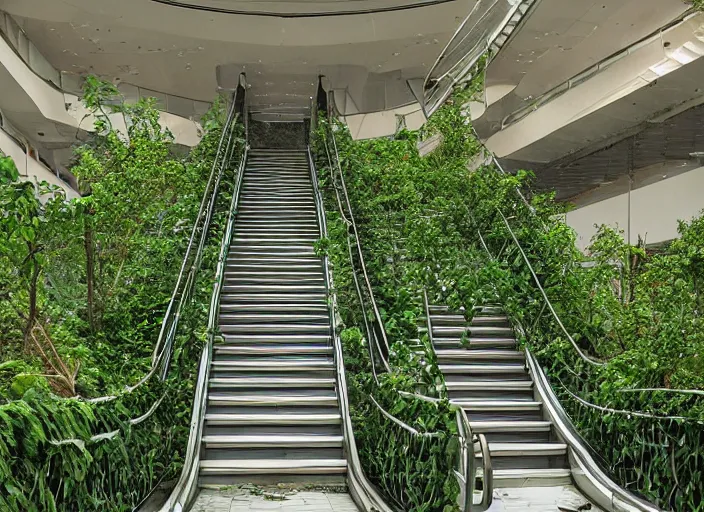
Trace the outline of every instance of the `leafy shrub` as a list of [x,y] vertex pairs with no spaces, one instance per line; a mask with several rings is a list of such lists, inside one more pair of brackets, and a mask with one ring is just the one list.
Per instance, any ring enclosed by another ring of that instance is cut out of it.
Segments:
[[[220,101],[204,119],[205,132],[200,145],[184,157],[177,155],[170,132],[161,128],[153,100],[107,107],[105,100],[117,95],[114,87],[89,78],[84,100],[97,116],[97,134],[77,150],[73,169],[85,196],[69,202],[58,196],[44,204],[36,200],[34,184],[18,182],[7,165],[0,184],[0,200],[21,192],[26,204],[2,203],[18,221],[1,226],[15,238],[21,237],[37,251],[36,265],[23,269],[12,238],[0,241],[0,332],[7,342],[0,356],[12,361],[0,366],[0,388],[5,404],[0,406],[0,509],[12,511],[131,510],[160,480],[173,478],[180,470],[189,430],[191,404],[198,359],[204,341],[212,279],[225,226],[236,162],[231,162],[223,180],[191,301],[185,303],[176,336],[168,380],[153,378],[131,392],[124,392],[125,385],[134,385],[151,368],[154,345],[175,284],[216,153],[225,118]],[[77,369],[75,389],[82,398],[115,393],[119,398],[106,402],[91,402],[81,398],[62,399],[56,396],[57,367]],[[36,293],[36,324],[48,334],[34,347],[26,345],[26,329],[33,285]],[[110,113],[124,115],[129,133],[117,133],[110,124]],[[22,226],[29,217],[34,233]],[[24,271],[29,279],[15,279]]]

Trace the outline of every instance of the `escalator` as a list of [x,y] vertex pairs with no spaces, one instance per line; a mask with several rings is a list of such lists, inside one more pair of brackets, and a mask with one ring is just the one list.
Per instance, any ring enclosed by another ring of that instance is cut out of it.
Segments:
[[212,341],[204,348],[196,391],[188,450],[182,476],[161,511],[249,510],[279,500],[281,510],[316,510],[322,512],[391,511],[363,475],[356,451],[348,407],[341,344],[333,326],[327,259],[316,254],[315,242],[325,235],[325,223],[312,162],[308,150],[249,149],[240,167],[211,307]]

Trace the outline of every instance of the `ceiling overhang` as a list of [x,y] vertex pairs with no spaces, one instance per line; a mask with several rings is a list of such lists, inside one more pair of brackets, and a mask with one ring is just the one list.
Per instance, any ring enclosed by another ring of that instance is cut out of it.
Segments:
[[156,3],[178,8],[222,14],[280,17],[289,18],[343,16],[379,13],[413,9],[450,2],[454,0],[326,0],[281,0],[277,1],[257,0],[148,0]]

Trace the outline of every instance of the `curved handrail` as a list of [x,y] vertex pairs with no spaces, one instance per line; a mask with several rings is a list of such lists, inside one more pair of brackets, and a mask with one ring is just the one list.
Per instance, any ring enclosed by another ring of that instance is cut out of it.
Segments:
[[189,437],[182,473],[170,496],[159,512],[182,511],[192,499],[197,489],[197,483],[200,455],[200,444],[207,402],[207,384],[210,372],[210,362],[212,358],[213,345],[218,331],[218,320],[220,305],[220,297],[223,285],[227,257],[233,234],[242,181],[249,148],[245,147],[244,153],[239,165],[225,232],[222,239],[209,311],[208,326],[208,339],[205,344],[201,355],[195,391]]
[[370,295],[370,299],[376,320],[380,326],[382,339],[388,355],[390,349],[385,330],[383,321],[377,306],[376,301],[372,292],[372,287],[366,270],[366,266],[356,223],[351,205],[343,172],[342,172],[338,150],[334,134],[331,130],[331,136],[335,153],[336,161],[339,173],[340,180],[348,209],[351,225],[353,229],[362,270],[366,285]]
[[605,509],[616,512],[660,512],[660,509],[619,486],[604,472],[592,456],[587,444],[580,435],[567,414],[562,407],[538,361],[530,350],[525,348],[526,361],[539,395],[552,422],[558,433],[568,446],[572,458],[578,467],[578,471],[572,471],[578,488],[590,499]]
[[590,364],[596,366],[605,366],[604,362],[593,359],[584,353],[569,333],[560,319],[540,282],[534,269],[504,214],[497,208],[497,211],[504,223],[511,237],[516,245],[534,280],[550,312],[562,331],[570,342],[581,358],[581,359]]
[[[337,297],[334,291],[334,284],[328,256],[323,254],[323,263],[329,300],[328,305],[330,317],[330,332],[332,337],[338,394],[343,430],[343,438],[348,460],[348,485],[351,493],[357,503],[364,507],[364,511],[392,512],[365,476],[358,454],[350,412],[347,390],[346,374],[341,340],[335,326],[335,320],[337,316]],[[321,239],[327,237],[327,225],[322,195],[318,185],[318,179],[314,161],[309,146],[307,152],[313,187]]]

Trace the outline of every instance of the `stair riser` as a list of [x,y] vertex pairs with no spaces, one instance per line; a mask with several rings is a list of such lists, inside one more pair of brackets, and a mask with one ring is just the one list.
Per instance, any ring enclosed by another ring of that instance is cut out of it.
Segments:
[[547,443],[551,441],[551,434],[549,431],[545,432],[539,431],[537,432],[529,431],[528,431],[514,433],[508,432],[483,432],[488,442],[532,443]]
[[[538,455],[536,456],[518,456],[514,457],[506,456],[497,456],[492,454],[491,460],[493,469],[497,470],[508,469],[543,469],[566,468],[568,467],[565,455],[545,456]],[[481,459],[477,460],[479,466],[482,467]]]
[[304,448],[284,448],[286,447],[268,449],[260,448],[245,448],[239,449],[235,448],[213,447],[210,448],[206,446],[203,452],[203,456],[202,460],[260,460],[265,459],[286,461],[308,459],[330,459],[337,460],[344,459],[343,452],[341,447],[319,448],[310,447]]
[[533,390],[519,391],[487,390],[468,391],[466,390],[448,390],[448,395],[450,399],[460,399],[483,400],[524,400],[528,401],[533,400]]

